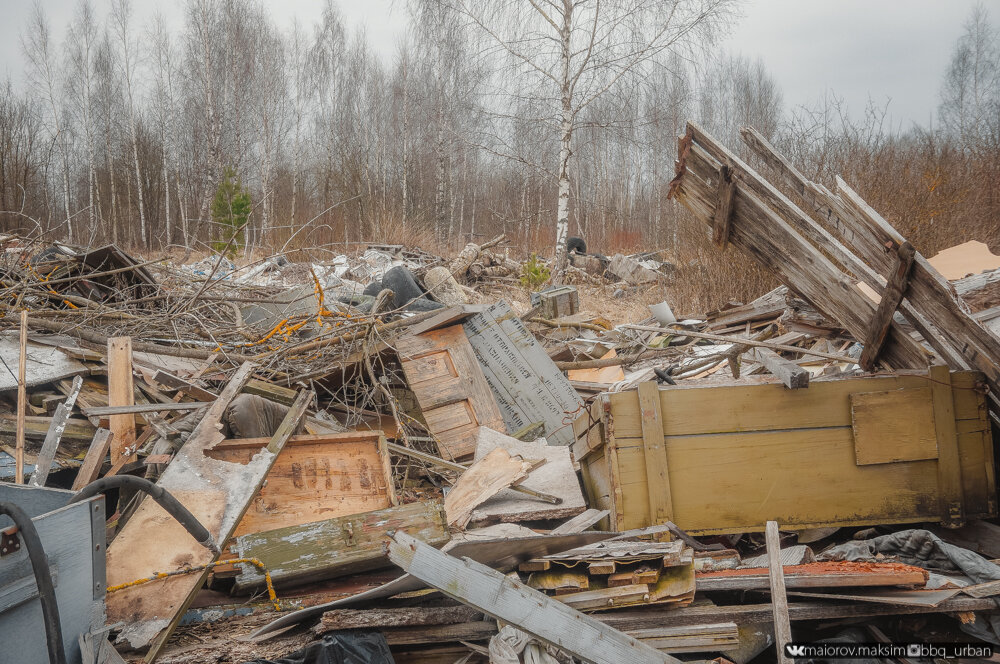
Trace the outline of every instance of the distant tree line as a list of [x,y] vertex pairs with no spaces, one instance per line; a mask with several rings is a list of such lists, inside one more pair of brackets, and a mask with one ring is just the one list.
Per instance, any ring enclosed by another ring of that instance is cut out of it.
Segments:
[[349,31],[332,0],[327,0],[319,23],[282,31],[258,0],[185,0],[183,28],[171,34],[162,18],[138,26],[129,0],[79,1],[59,43],[39,2],[23,31],[24,81],[0,83],[0,228],[90,244],[109,242],[140,250],[219,248],[238,232],[242,251],[325,247],[336,252],[365,241],[402,242],[443,250],[503,233],[526,250],[554,246],[557,237],[579,233],[600,250],[659,247],[681,261],[701,261],[704,234],[667,195],[679,135],[690,118],[738,148],[738,127],[751,124],[787,153],[810,178],[827,182],[840,173],[926,253],[970,237],[1000,244],[1000,55],[997,30],[983,5],[971,13],[940,88],[940,110],[936,127],[892,127],[885,108],[870,107],[862,117],[851,116],[834,95],[806,108],[786,109],[780,88],[762,62],[718,52],[718,39],[736,19],[733,0],[629,0],[534,2],[523,0],[412,0],[405,6],[412,28],[388,61],[376,55],[362,31]]

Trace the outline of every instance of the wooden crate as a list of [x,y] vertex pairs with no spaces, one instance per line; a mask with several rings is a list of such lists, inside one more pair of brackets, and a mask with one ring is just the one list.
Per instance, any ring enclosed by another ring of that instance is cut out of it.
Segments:
[[993,447],[979,372],[950,372],[944,367],[932,367],[930,372],[812,382],[808,389],[790,390],[779,384],[659,388],[652,382],[627,392],[601,394],[574,424],[574,449],[591,507],[610,510],[610,528],[622,530],[671,521],[693,534],[716,534],[761,531],[767,520],[776,520],[785,529],[938,521],[948,524],[997,515]]
[[[355,431],[344,433],[294,436],[289,439],[267,476],[265,484],[254,498],[233,537],[387,508],[397,504],[385,438],[381,431]],[[267,443],[269,438],[225,440],[206,452],[211,457],[223,460],[245,463]]]

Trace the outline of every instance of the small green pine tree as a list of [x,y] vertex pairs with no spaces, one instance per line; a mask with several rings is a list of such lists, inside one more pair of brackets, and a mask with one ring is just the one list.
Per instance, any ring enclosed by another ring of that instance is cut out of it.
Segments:
[[531,257],[522,266],[522,273],[520,277],[520,282],[523,287],[530,290],[535,290],[550,279],[551,273],[550,269],[538,258],[537,254],[532,253]]
[[242,248],[245,241],[244,229],[251,211],[251,199],[249,193],[243,189],[241,181],[232,167],[226,167],[223,174],[223,179],[219,185],[212,206],[212,218],[220,232],[219,239],[212,243],[213,249],[220,252],[226,250],[227,246],[229,255],[234,255],[238,249]]

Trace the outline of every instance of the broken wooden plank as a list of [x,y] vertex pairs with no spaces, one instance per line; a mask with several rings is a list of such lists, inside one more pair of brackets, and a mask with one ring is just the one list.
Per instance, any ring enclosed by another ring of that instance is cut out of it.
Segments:
[[630,584],[621,586],[597,589],[561,595],[555,597],[561,602],[580,611],[602,609],[607,609],[635,604],[644,604],[650,602],[650,586],[646,584]]
[[486,566],[468,559],[459,561],[399,531],[389,541],[389,558],[409,573],[453,598],[507,623],[545,642],[587,661],[602,664],[669,662],[675,664],[679,661],[660,652],[516,581]]
[[[133,378],[131,337],[110,337],[108,341],[108,406],[134,406],[134,383]],[[112,458],[117,459],[134,445],[136,434],[135,419],[132,414],[119,414],[110,416],[108,429],[114,434],[112,440]],[[128,461],[135,461],[135,452],[133,449],[128,455]]]
[[808,370],[791,361],[786,359],[768,348],[754,348],[747,351],[744,355],[752,361],[762,364],[770,373],[779,378],[784,385],[790,389],[806,388],[809,386],[810,374]]
[[[527,459],[536,459],[546,461],[520,483],[484,501],[473,510],[471,521],[478,523],[514,522],[536,520],[560,519],[574,516],[585,510],[586,506],[568,448],[563,446],[549,446],[544,439],[529,442],[521,441],[486,427],[480,427],[475,459],[479,460],[497,448],[503,448],[507,453]],[[556,498],[556,503],[542,502],[536,497],[523,493],[524,489]]]
[[793,660],[786,653],[785,646],[792,642],[792,637],[788,612],[788,604],[785,587],[785,579],[780,557],[780,538],[777,521],[767,521],[765,531],[768,559],[769,581],[773,611],[773,622],[775,634],[775,644],[779,664],[791,664]]
[[93,438],[72,486],[71,490],[78,491],[97,479],[104,460],[108,453],[110,448],[112,434],[109,430],[101,428],[97,430]]
[[490,426],[499,431],[517,431],[530,424],[541,421],[545,423],[545,437],[550,445],[570,445],[573,440],[572,421],[583,408],[582,399],[535,338],[527,329],[505,301],[501,300],[465,322],[463,327],[501,414],[506,427]]
[[[927,579],[927,572],[917,567],[892,563],[877,563],[828,562],[783,566],[785,587],[795,589],[810,588],[843,587],[904,586],[916,587],[923,586]],[[697,586],[700,591],[764,589],[769,587],[768,575],[755,568],[698,573]]]
[[561,568],[538,571],[530,574],[526,582],[529,587],[539,590],[562,591],[579,591],[588,589],[590,577],[585,572],[559,567]]
[[[450,538],[441,501],[426,501],[391,507],[384,509],[243,535],[236,538],[233,550],[240,558],[257,558],[270,573],[273,582],[280,586],[299,585],[380,568],[389,565],[382,545],[390,531],[401,529],[435,547],[445,544]],[[240,563],[241,573],[235,579],[234,591],[240,592],[264,586],[263,572],[254,566]]]
[[979,598],[995,597],[1000,594],[1000,580],[994,580],[961,588],[961,592],[972,597]]
[[879,303],[864,341],[864,345],[859,364],[867,371],[875,371],[876,361],[888,334],[892,318],[907,291],[909,275],[914,259],[915,249],[909,242],[905,242],[896,249],[895,266],[888,278]]
[[[211,459],[204,451],[222,440],[221,419],[225,409],[249,377],[254,366],[246,362],[236,373],[196,427],[191,436],[164,471],[157,483],[178,499],[211,534],[217,543],[229,538],[276,456],[262,449],[249,464],[243,465]],[[108,548],[108,584],[111,588],[152,574],[211,562],[217,555],[198,543],[153,500],[143,500]],[[118,639],[136,648],[152,644],[145,661],[154,661],[170,633],[204,579],[205,573],[170,577],[152,584],[124,588],[107,596],[108,620],[126,623]]]
[[527,477],[533,463],[518,456],[511,456],[504,448],[497,447],[471,466],[459,479],[445,498],[445,507],[449,525],[463,529],[471,518],[473,510],[484,501],[494,496],[502,490],[522,480]]
[[584,512],[570,519],[549,532],[552,534],[565,534],[581,532],[592,526],[610,514],[609,510],[588,509]]
[[78,395],[84,380],[79,376],[75,376],[73,383],[73,389],[63,402],[58,405],[53,416],[50,426],[37,457],[35,469],[29,480],[29,484],[40,487],[45,485],[49,473],[56,454],[57,449]]
[[462,326],[455,325],[416,335],[405,335],[397,341],[396,347],[404,373],[411,389],[414,393],[430,432],[437,438],[439,455],[452,460],[470,456],[474,453],[479,427],[484,426],[499,430],[505,430],[502,416],[485,377]]
[[295,400],[297,395],[296,390],[257,379],[252,379],[247,382],[243,389],[243,393],[260,396],[271,400],[286,406],[291,406]]

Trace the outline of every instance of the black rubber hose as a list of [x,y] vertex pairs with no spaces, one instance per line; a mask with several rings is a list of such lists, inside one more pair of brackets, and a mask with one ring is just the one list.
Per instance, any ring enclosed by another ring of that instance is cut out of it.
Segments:
[[9,516],[14,522],[26,548],[38,590],[45,626],[46,642],[50,664],[67,664],[63,643],[61,624],[49,564],[36,529],[30,517],[18,505],[0,502],[0,513]]
[[81,501],[113,488],[127,487],[147,493],[151,497],[185,528],[195,539],[198,543],[216,553],[220,553],[219,549],[211,534],[180,502],[163,488],[145,479],[127,475],[118,475],[99,479],[85,486],[70,499],[69,504]]

